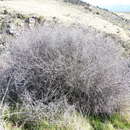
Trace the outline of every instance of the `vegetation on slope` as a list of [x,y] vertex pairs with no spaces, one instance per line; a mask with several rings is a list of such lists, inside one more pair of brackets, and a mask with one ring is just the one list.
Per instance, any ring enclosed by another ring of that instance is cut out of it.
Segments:
[[120,130],[118,129],[125,130],[129,130],[130,128],[130,123],[127,118],[118,114],[115,114],[109,117],[103,118],[102,118],[98,116],[88,116],[86,117],[81,115],[83,114],[72,113],[68,116],[69,115],[62,117],[62,118],[59,122],[55,123],[49,122],[50,121],[43,119],[45,120],[33,121],[28,121],[24,122],[23,120],[23,116],[19,113],[12,112],[9,114],[13,114],[11,116],[7,115],[7,113],[6,112],[4,118],[6,121],[4,128],[7,130],[80,130],[78,129],[83,130]]
[[[130,77],[128,62],[122,55],[121,46],[109,36],[107,36],[102,33],[97,32],[93,29],[75,25],[67,27],[63,25],[44,24],[44,26],[25,32],[13,40],[10,41],[4,53],[0,57],[4,64],[3,69],[0,69],[0,89],[1,107],[7,104],[9,108],[20,110],[21,115],[16,118],[18,122],[23,124],[27,122],[39,121],[46,120],[50,122],[48,127],[50,127],[50,123],[55,124],[59,123],[68,112],[67,121],[70,117],[69,112],[75,111],[80,112],[84,115],[102,117],[103,121],[107,117],[112,116],[113,114],[125,111],[124,106],[129,108],[129,88],[129,75]],[[104,127],[100,120],[89,118],[91,126],[96,129],[96,127]],[[5,120],[11,119],[15,123],[15,117],[11,117],[9,112],[9,118],[5,118]],[[67,122],[63,120],[63,127]],[[18,121],[20,117],[23,121]]]
[[[6,38],[7,43],[6,43],[3,51],[0,56],[0,80],[0,111],[1,109],[0,118],[0,129],[2,129],[2,124],[5,129],[42,130],[46,129],[49,130],[115,130],[121,129],[126,130],[130,130],[129,116],[127,114],[130,102],[130,88],[129,84],[130,80],[129,61],[123,56],[123,52],[121,44],[121,40],[116,37],[98,31],[90,27],[79,24],[75,24],[63,25],[56,22],[54,17],[54,22],[45,21],[44,26],[33,26],[29,31],[30,25],[28,22],[29,28],[19,33],[21,35],[14,35],[14,34],[8,39]],[[24,22],[31,19],[18,14],[11,17],[18,18]],[[40,17],[30,17],[34,20],[38,20]],[[4,11],[5,15],[12,15]]]

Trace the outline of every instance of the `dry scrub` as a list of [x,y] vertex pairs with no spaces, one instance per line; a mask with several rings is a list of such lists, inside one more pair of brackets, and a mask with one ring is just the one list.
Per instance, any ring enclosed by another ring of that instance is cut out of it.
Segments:
[[[67,109],[67,107],[64,107],[64,103],[56,103],[66,100],[66,103],[70,105],[75,107],[78,111],[88,114],[101,115],[109,115],[115,112],[120,112],[120,109],[129,102],[130,91],[129,82],[130,76],[128,64],[125,58],[121,57],[121,49],[117,42],[102,33],[97,33],[94,29],[75,26],[66,27],[62,25],[44,25],[44,26],[34,30],[25,32],[20,36],[10,42],[3,59],[1,58],[6,65],[6,67],[0,71],[0,91],[1,105],[7,102],[10,106],[16,104],[23,104],[31,109],[35,106],[42,108],[43,112],[47,114],[46,110],[50,112],[53,111]],[[46,109],[47,105],[49,107]]]

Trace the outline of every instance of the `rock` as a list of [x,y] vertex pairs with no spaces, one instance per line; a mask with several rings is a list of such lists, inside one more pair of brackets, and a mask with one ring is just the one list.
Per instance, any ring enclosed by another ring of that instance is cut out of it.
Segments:
[[3,13],[4,14],[6,15],[7,13],[8,15],[8,11],[6,10],[4,10]]
[[37,16],[33,15],[33,16],[30,15],[26,16],[22,14],[14,12],[15,11],[8,11],[8,10],[4,8],[0,10],[0,34],[5,34],[13,36],[16,35],[19,30],[22,30],[20,31],[27,29],[25,28],[30,29],[31,29],[37,26],[42,23],[44,23],[44,17]]

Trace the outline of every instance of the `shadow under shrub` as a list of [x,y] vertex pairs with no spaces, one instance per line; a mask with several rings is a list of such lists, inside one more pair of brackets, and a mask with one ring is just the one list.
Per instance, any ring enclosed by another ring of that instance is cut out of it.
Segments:
[[87,114],[100,115],[109,115],[120,110],[129,100],[129,83],[130,75],[128,65],[126,60],[121,55],[121,49],[116,40],[114,41],[111,37],[107,37],[102,33],[97,33],[94,29],[75,26],[67,27],[60,25],[50,26],[52,25],[44,25],[44,27],[41,27],[32,31],[28,31],[22,34],[22,35],[11,41],[7,50],[6,58],[3,59],[7,66],[4,69],[0,71],[0,97],[2,101],[5,95],[4,103],[14,104],[19,102],[23,103],[27,97],[26,93],[29,93],[31,100],[35,102],[39,100],[46,105],[53,102],[56,102],[60,99],[65,97],[67,100],[67,104],[74,105],[77,110]]

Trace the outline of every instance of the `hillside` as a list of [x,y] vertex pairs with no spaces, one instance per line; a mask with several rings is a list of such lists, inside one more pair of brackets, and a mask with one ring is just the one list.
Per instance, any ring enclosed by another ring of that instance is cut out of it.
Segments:
[[130,13],[128,12],[120,12],[116,14],[118,14],[118,15],[126,19],[130,20]]
[[129,16],[123,13],[116,13],[82,2],[76,4],[68,2],[69,0],[4,0],[0,2],[0,130],[130,130],[130,115],[129,111],[130,105],[130,64],[128,58],[130,55],[130,21]]
[[[55,19],[55,21],[62,22],[65,24],[79,24],[87,26],[90,26],[100,31],[104,32],[108,34],[113,34],[125,41],[129,40],[129,35],[128,28],[130,24],[130,21],[115,14],[102,9],[96,8],[87,4],[83,3],[82,3],[79,5],[75,5],[68,3],[64,3],[59,0],[58,1],[54,0],[37,0],[39,1],[33,0],[24,1],[22,0],[15,0],[7,1],[9,0],[5,1],[0,1],[0,8],[2,9],[3,7],[6,8],[7,12],[14,14],[13,13],[12,11],[18,12],[17,13],[25,15],[40,16],[44,17],[45,20]],[[3,17],[3,15],[0,16]]]

